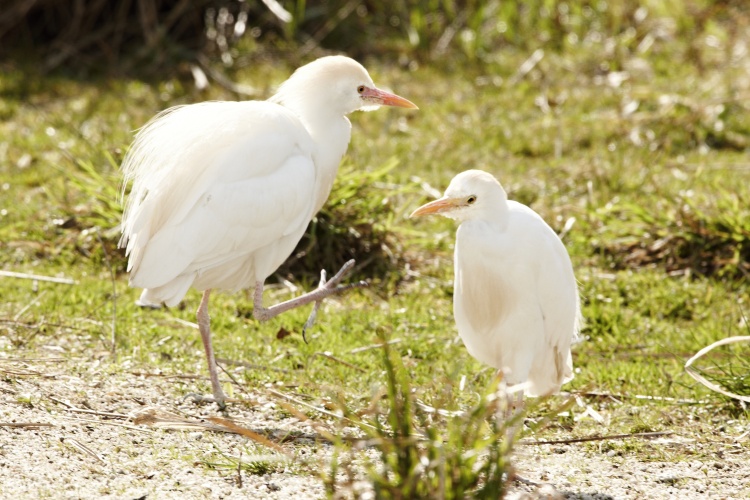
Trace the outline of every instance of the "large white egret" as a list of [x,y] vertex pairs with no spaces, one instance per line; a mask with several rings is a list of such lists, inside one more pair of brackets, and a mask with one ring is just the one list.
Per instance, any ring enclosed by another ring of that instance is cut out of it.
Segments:
[[438,214],[460,221],[456,236],[454,259],[454,314],[459,334],[470,354],[477,359],[503,372],[509,385],[524,383],[526,395],[540,396],[559,392],[561,385],[573,378],[570,347],[580,328],[580,310],[577,286],[569,256],[561,240],[537,213],[525,205],[509,200],[503,187],[491,174],[477,170],[469,170],[454,177],[442,198],[421,206],[410,217]]
[[344,56],[327,56],[298,68],[269,101],[209,102],[173,107],[157,115],[138,132],[122,166],[125,184],[132,180],[132,189],[123,214],[121,243],[129,257],[130,286],[144,288],[139,303],[177,305],[190,287],[203,291],[197,318],[211,377],[213,400],[222,407],[226,398],[219,382],[212,345],[208,312],[209,293],[213,289],[237,290],[254,286],[254,316],[263,321],[295,307],[320,300],[347,287],[337,286],[354,262],[349,262],[327,283],[323,273],[319,289],[266,309],[262,301],[264,281],[286,260],[329,195],[340,163],[350,141],[351,125],[346,115],[357,110],[373,110],[382,105],[417,108],[408,100],[376,88],[364,66]]

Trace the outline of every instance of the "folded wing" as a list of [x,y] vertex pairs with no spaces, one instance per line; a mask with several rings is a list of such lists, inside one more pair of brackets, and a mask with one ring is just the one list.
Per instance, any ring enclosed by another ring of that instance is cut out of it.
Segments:
[[[271,103],[250,101],[242,103],[211,102],[173,108],[159,115],[141,130],[123,165],[126,178],[134,181],[123,219],[123,237],[121,243],[127,249],[132,286],[169,289],[170,283],[176,282],[182,296],[195,278],[230,263],[241,266],[233,276],[252,281],[257,274],[272,273],[275,269],[251,269],[255,264],[254,254],[264,249],[276,252],[291,252],[313,214],[314,189],[317,172],[312,157],[314,145],[309,135],[297,118],[282,107]],[[216,280],[207,284],[213,288],[236,288],[237,283],[221,283],[219,277],[228,273],[215,273]],[[203,123],[201,135],[187,127],[187,123]],[[162,151],[180,151],[175,155],[167,157]],[[278,249],[278,241],[286,242]],[[169,142],[171,147],[160,147]]]

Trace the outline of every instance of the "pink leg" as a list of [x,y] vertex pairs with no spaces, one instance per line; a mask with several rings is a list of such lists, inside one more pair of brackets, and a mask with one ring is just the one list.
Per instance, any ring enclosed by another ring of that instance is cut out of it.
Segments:
[[[496,416],[499,425],[507,425],[505,432],[505,437],[507,441],[513,441],[519,428],[523,425],[523,420],[519,418],[520,420],[511,425],[510,423],[513,419],[518,417],[523,410],[524,406],[524,394],[522,390],[517,392],[504,394],[505,404],[500,406],[497,411]],[[506,380],[504,386],[508,388],[513,385],[507,379],[506,375],[502,369],[497,371],[496,377],[501,381]]]
[[335,276],[328,281],[325,280],[325,271],[321,271],[321,282],[317,289],[300,296],[272,306],[268,308],[264,308],[262,299],[263,291],[263,283],[257,281],[254,294],[254,309],[253,313],[255,318],[261,321],[265,321],[289,310],[308,304],[312,302],[317,302],[310,317],[305,324],[305,329],[311,325],[314,320],[320,302],[328,296],[356,287],[368,286],[366,282],[362,281],[354,284],[337,286],[340,281],[350,272],[356,261],[350,259]]
[[[212,344],[210,326],[210,318],[208,314],[208,306],[210,289],[204,291],[197,313],[197,319],[207,359],[212,388],[213,399],[223,410],[226,398],[219,381],[216,362]],[[199,398],[204,401],[210,400],[206,398]]]
[[515,415],[523,411],[524,407],[524,403],[523,399],[524,395],[523,392],[517,392],[512,396],[512,400],[509,404],[512,415]]

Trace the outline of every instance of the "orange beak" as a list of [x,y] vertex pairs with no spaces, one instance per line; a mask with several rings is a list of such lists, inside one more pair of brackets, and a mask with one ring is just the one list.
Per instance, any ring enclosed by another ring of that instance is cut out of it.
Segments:
[[443,197],[423,205],[415,210],[410,216],[411,217],[426,216],[424,215],[439,214],[451,210],[459,206],[461,201],[454,198]]
[[368,101],[381,105],[400,107],[412,109],[419,109],[415,104],[404,98],[394,94],[375,88],[371,89],[366,87],[361,96]]

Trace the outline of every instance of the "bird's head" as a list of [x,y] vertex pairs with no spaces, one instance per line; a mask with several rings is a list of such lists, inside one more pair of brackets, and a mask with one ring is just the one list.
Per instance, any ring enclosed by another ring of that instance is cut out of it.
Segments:
[[416,105],[401,97],[377,88],[365,68],[354,60],[344,56],[326,56],[318,59],[296,70],[292,76],[283,84],[272,100],[293,109],[304,110],[314,110],[318,113],[329,111],[337,115],[343,115],[359,110],[373,110],[383,105],[417,109]]
[[478,170],[469,170],[459,174],[454,177],[445,192],[443,197],[421,206],[409,216],[414,217],[437,214],[461,221],[484,218],[490,218],[501,214],[507,206],[507,194],[495,177],[486,172]]

